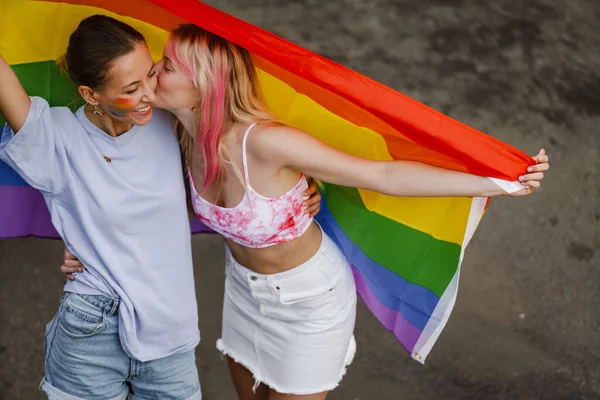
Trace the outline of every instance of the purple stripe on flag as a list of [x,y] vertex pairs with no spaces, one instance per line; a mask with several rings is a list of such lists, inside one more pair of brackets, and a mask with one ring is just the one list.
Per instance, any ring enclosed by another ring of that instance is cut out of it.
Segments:
[[356,268],[352,267],[354,277],[358,294],[369,309],[388,331],[392,332],[398,340],[405,348],[408,352],[412,353],[414,347],[423,331],[417,328],[405,319],[399,311],[390,309],[383,305],[370,290],[361,274]]
[[[33,236],[58,239],[59,235],[52,225],[48,209],[44,200],[40,192],[29,186],[0,186],[0,239],[8,239],[22,237]],[[196,218],[190,224],[192,233],[215,233]]]
[[196,218],[190,222],[191,230],[193,234],[200,233],[217,233],[212,230],[204,225],[198,218]]
[[35,236],[53,238],[58,238],[58,234],[52,225],[48,209],[40,192],[29,186],[0,186],[0,239],[4,239],[29,236]]

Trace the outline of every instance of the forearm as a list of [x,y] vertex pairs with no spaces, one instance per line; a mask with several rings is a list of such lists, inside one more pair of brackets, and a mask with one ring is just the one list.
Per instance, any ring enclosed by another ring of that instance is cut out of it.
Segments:
[[21,128],[28,114],[31,102],[13,70],[3,57],[0,54],[0,113],[3,114],[11,128],[16,132]]
[[405,161],[385,162],[381,194],[382,193],[394,196],[411,197],[491,197],[505,194],[503,190],[486,177],[441,168],[418,162]]

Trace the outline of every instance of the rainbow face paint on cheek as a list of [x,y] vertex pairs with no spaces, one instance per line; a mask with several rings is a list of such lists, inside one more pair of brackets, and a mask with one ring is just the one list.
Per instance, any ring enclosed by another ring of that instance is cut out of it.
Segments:
[[127,117],[130,112],[134,109],[134,105],[132,99],[118,97],[113,104],[110,105],[108,109],[111,115],[121,118]]

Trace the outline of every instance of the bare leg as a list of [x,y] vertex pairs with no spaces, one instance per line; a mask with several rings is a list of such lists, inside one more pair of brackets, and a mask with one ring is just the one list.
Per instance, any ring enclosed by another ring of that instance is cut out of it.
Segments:
[[239,400],[269,400],[269,388],[261,383],[254,394],[252,390],[255,382],[253,375],[250,371],[240,364],[235,362],[232,358],[227,357],[228,367]]

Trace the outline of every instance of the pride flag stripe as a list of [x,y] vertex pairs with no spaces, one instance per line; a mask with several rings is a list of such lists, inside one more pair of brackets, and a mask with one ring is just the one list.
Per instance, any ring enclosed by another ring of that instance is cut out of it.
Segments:
[[[34,235],[40,237],[56,238],[58,235],[51,223],[49,212],[47,207],[40,192],[29,186],[0,186],[0,239],[7,239]],[[6,164],[0,163],[7,167]],[[4,171],[0,170],[0,174]]]
[[[78,94],[75,86],[69,78],[63,74],[59,74],[55,60],[15,65],[11,65],[18,77],[22,85],[30,96],[39,96],[45,98],[49,102],[51,106],[70,106],[74,108],[84,103]],[[2,125],[6,122],[0,113],[0,122]],[[4,184],[2,175],[0,177],[0,185]]]
[[364,109],[356,105],[345,98],[329,91],[274,64],[259,57],[255,57],[260,68],[277,79],[285,82],[295,91],[305,95],[318,103],[338,116],[355,125],[367,128],[381,135],[385,141],[389,153],[393,159],[420,161],[446,168],[451,168],[466,172],[467,168],[450,157],[418,145],[387,124]]
[[15,171],[6,164],[0,160],[0,186],[15,186],[24,187],[29,186]]
[[[161,58],[164,43],[168,36],[168,32],[152,25],[134,18],[126,18],[98,7],[74,5],[59,2],[12,0],[1,0],[0,5],[0,35],[3,39],[0,43],[0,52],[9,64],[24,64],[41,61],[56,60],[65,53],[70,34],[75,30],[82,19],[95,14],[103,14],[120,19],[143,32],[149,44],[153,59],[157,60]],[[29,46],[15,46],[14,43],[27,43]],[[113,2],[120,3],[125,7],[130,1]],[[144,11],[148,4],[139,8]],[[163,12],[164,16],[168,18],[168,13]],[[94,3],[104,3],[102,0]]]
[[411,283],[368,258],[361,250],[359,246],[353,243],[345,234],[331,213],[325,202],[317,218],[325,233],[333,239],[346,256],[350,264],[359,271],[365,282],[365,286],[378,300],[385,307],[401,313],[413,326],[423,329],[429,317],[433,312],[439,301],[439,296],[420,285]]
[[[444,241],[438,240],[423,232],[410,228],[365,209],[355,189],[330,185],[326,185],[323,191],[327,205],[334,218],[349,239],[360,247],[361,251],[378,264],[399,275],[409,282],[418,284],[430,290],[438,296],[442,294],[455,272],[461,249],[459,245]],[[362,221],[360,227],[355,224],[356,220]]]

